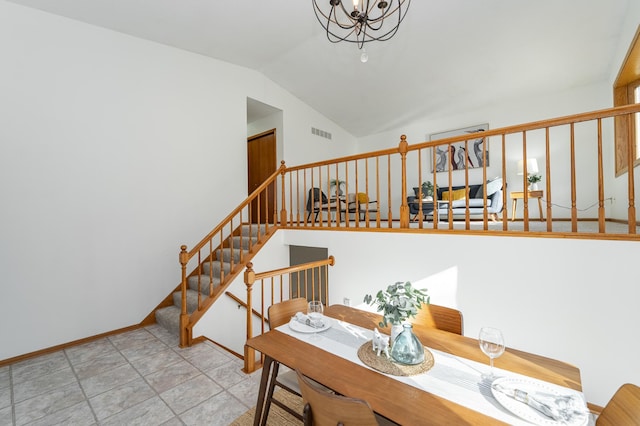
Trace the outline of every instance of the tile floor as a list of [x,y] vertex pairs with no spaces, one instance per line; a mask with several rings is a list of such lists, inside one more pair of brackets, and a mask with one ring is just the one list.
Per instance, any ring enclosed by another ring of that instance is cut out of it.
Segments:
[[177,338],[158,325],[152,325],[6,366],[0,368],[0,426],[49,425],[226,425],[255,405],[261,370],[249,375],[242,373],[242,361],[208,341],[183,350],[179,347]]

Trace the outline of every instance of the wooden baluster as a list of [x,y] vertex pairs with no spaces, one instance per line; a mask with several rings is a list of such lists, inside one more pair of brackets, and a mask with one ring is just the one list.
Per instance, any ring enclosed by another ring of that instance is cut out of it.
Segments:
[[[635,158],[638,154],[634,148],[635,140],[627,135],[627,156],[628,164],[627,162],[628,180],[628,230],[629,234],[636,234],[636,218],[635,197],[634,168]],[[628,121],[627,128],[631,130],[633,114],[627,114],[626,117]]]
[[[453,211],[451,198],[452,196],[452,186],[453,188],[452,179],[453,176],[452,173],[453,168],[451,164],[453,159],[451,154],[450,163],[448,169],[448,180],[449,198],[447,206],[448,206],[448,225],[450,230],[453,230],[454,226],[453,221]],[[449,149],[449,153],[452,153],[451,146],[453,145],[449,144],[448,149]]]
[[432,168],[433,190],[434,191],[433,198],[433,229],[438,229],[438,225],[440,217],[439,212],[439,205],[437,201],[438,200],[437,185],[437,157],[436,159],[437,146],[431,146],[432,162]]
[[187,308],[187,264],[189,260],[189,256],[186,245],[182,245],[179,255],[179,262],[181,265],[181,292],[182,296],[181,303],[180,328],[180,347],[187,347],[190,343],[188,338],[187,327],[189,319]]
[[598,212],[599,233],[605,233],[606,231],[604,199],[604,176],[603,163],[602,134],[602,122],[600,118],[597,119],[597,131],[598,135],[597,146],[598,189],[598,201],[599,205]]
[[546,183],[546,210],[547,232],[552,232],[552,224],[553,226],[552,217],[552,209],[551,172],[550,174],[551,166],[551,162],[550,158],[551,154],[550,147],[550,132],[549,127],[545,127],[545,139],[546,161],[546,169],[545,173]]
[[345,213],[345,218],[346,228],[350,227],[350,223],[351,221],[349,211],[349,164],[348,160],[345,164],[345,207],[344,205]]
[[[213,288],[212,269],[214,268],[210,268],[209,287],[209,295],[211,296],[213,293]],[[214,258],[213,257],[213,239],[212,237],[209,241],[210,255],[210,259]],[[221,253],[220,257],[222,258],[223,257],[222,248],[223,250],[222,239],[219,248],[220,246]],[[198,305],[198,309],[200,309],[200,301],[199,299]]]
[[525,232],[529,232],[529,219],[528,200],[529,202],[528,193],[529,193],[528,186],[528,172],[527,149],[527,142],[526,131],[523,131],[522,134],[523,158],[523,187],[524,185],[523,194],[523,228]]
[[[465,169],[464,167],[465,179],[465,188],[469,188],[469,167],[470,167],[468,151],[468,140],[464,141],[465,146],[464,159]],[[469,201],[469,194],[467,193],[465,197],[465,229],[468,230],[470,229],[470,224]],[[486,227],[486,220],[485,225]]]
[[[255,281],[255,272],[253,269],[253,264],[249,262],[244,273],[244,280],[247,290],[247,296],[246,301],[247,305],[246,310],[246,341],[253,337],[252,314],[253,307],[252,300],[252,288]],[[255,371],[255,350],[246,345],[244,346],[244,372],[249,373]]]
[[[501,141],[502,161],[503,197],[502,219],[503,223],[503,230],[508,230],[507,200],[506,162],[506,135],[502,133]],[[484,164],[487,164],[487,152],[486,148],[483,152],[483,159]],[[485,140],[488,145],[488,140]]]
[[380,156],[376,156],[376,198],[375,197],[377,210],[376,213],[376,228],[380,228],[381,223],[380,214],[381,210],[380,183],[380,171],[379,162]]
[[571,214],[572,232],[577,232],[578,230],[577,216],[576,193],[576,176],[575,153],[575,130],[574,123],[571,123],[570,128],[570,166],[571,180]]
[[360,208],[358,196],[359,188],[359,181],[358,164],[358,160],[354,160],[355,166],[355,171],[354,169],[355,177],[355,192],[356,196],[355,203],[355,224],[356,228],[360,228],[360,221],[359,210]]
[[418,148],[418,193],[416,199],[413,199],[417,202],[418,208],[418,214],[419,220],[418,225],[419,229],[423,229],[424,223],[423,224],[424,215],[423,208],[423,204],[422,200],[425,198],[426,194],[423,194],[422,189],[422,181],[423,183],[422,174],[422,150]]
[[[407,199],[407,189],[406,191],[407,181],[406,159],[408,148],[408,144],[406,139],[406,135],[401,135],[401,140],[399,146],[399,153],[401,157],[401,195],[400,218],[400,228],[409,228],[410,217]],[[389,189],[391,186],[389,184]]]

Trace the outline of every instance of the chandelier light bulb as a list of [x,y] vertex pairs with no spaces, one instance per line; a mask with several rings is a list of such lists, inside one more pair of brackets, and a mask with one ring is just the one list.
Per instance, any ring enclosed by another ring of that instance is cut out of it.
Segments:
[[368,62],[369,57],[365,49],[363,47],[362,52],[360,58],[361,62],[364,63]]

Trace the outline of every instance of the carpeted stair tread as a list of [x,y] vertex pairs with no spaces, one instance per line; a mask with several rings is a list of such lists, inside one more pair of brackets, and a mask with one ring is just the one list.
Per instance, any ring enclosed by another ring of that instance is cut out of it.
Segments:
[[240,263],[241,259],[241,255],[245,256],[250,252],[247,250],[242,250],[238,248],[225,248],[221,249],[217,249],[215,252],[217,260],[218,259],[222,258],[224,262],[230,262],[233,257],[233,259],[235,264]]
[[250,249],[252,246],[256,245],[258,239],[259,238],[255,237],[234,236],[233,238],[232,236],[232,241],[233,247],[238,248],[242,248],[246,250]]
[[155,311],[156,322],[163,327],[174,334],[179,335],[180,321],[181,309],[174,305],[162,308]]
[[201,266],[201,274],[207,276],[211,275],[214,277],[219,277],[221,269],[227,274],[231,271],[231,264],[223,261],[222,264],[219,260],[215,260],[210,262],[204,262]]
[[254,224],[250,225],[243,225],[242,228],[241,232],[242,236],[249,236],[256,237],[259,235],[264,235],[266,232],[266,226],[263,224],[260,225]]
[[220,285],[220,281],[219,276],[214,275],[212,278],[208,275],[200,275],[200,290],[198,287],[198,276],[192,276],[187,278],[188,288],[196,292],[196,294],[199,290],[205,295],[209,295],[210,285],[210,280],[212,280],[214,289]]
[[[187,312],[190,314],[197,310],[198,304],[198,292],[190,289],[187,289]],[[181,311],[182,303],[182,295],[181,291],[173,292],[173,298],[174,306],[179,307]],[[204,299],[206,296],[203,295],[201,298]]]

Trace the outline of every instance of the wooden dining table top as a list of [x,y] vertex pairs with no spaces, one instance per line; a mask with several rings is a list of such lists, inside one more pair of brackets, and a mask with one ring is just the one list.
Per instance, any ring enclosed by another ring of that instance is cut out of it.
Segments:
[[[406,425],[481,424],[503,424],[498,420],[446,399],[393,379],[383,374],[360,365],[277,330],[273,330],[248,340],[247,345],[278,362],[299,371],[303,374],[343,395],[366,400],[376,412],[400,424]],[[549,358],[513,349],[507,348],[502,356],[494,360],[494,366],[579,391],[582,390],[579,369],[573,365]],[[414,327],[413,331],[423,344],[427,347],[479,362],[488,363],[488,357],[482,353],[476,339],[439,330]],[[381,318],[379,314],[341,305],[333,305],[325,309],[324,315],[368,329],[376,328]],[[388,328],[380,330],[389,333]]]

